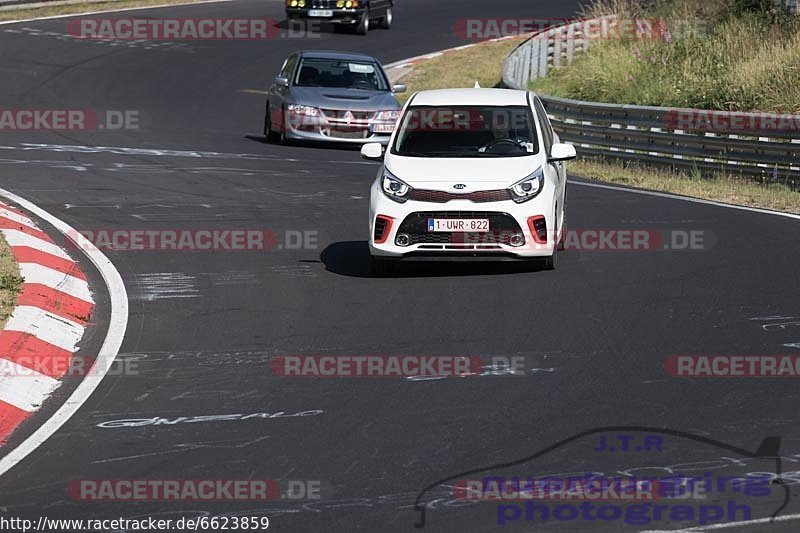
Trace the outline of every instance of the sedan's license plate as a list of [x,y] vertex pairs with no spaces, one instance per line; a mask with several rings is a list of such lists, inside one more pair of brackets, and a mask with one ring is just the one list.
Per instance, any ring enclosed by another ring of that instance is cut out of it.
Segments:
[[333,12],[332,10],[310,9],[308,12],[308,16],[313,17],[331,17],[333,16]]
[[428,232],[489,232],[489,219],[450,219],[428,218]]

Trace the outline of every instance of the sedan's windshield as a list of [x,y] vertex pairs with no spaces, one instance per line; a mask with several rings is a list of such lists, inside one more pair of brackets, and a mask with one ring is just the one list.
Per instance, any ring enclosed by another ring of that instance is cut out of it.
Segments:
[[391,153],[398,155],[416,157],[502,157],[531,155],[538,153],[538,142],[531,109],[526,106],[410,106],[400,122],[400,127]]
[[376,62],[314,58],[303,58],[298,69],[295,82],[295,86],[341,88],[386,91],[390,89]]

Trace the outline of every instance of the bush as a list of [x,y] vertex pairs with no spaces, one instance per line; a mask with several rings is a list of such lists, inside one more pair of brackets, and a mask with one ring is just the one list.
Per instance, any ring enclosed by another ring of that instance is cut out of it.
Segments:
[[[632,41],[628,40],[599,42],[577,58],[572,66],[552,70],[548,78],[534,82],[533,88],[544,93],[586,100],[645,105],[748,111],[753,110],[793,112],[800,109],[800,31],[796,21],[774,22],[757,12],[762,7],[762,0],[737,0],[734,7],[707,3],[703,7],[691,0],[684,0],[670,4],[671,10],[664,18],[671,29],[687,22],[703,31],[678,33],[666,39]],[[698,10],[706,10],[703,18],[691,19]],[[733,9],[741,9],[738,15],[732,17]]]

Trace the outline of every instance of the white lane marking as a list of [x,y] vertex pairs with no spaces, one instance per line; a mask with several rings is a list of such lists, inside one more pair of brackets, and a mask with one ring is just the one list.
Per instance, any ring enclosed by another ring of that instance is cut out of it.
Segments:
[[15,222],[34,229],[38,229],[35,225],[30,219],[19,214],[0,207],[0,217],[6,218]]
[[683,196],[667,193],[650,191],[620,187],[595,183],[569,181],[569,184],[574,185],[584,186],[618,191],[678,200],[725,208],[734,209],[764,214],[774,215],[797,220],[800,220],[800,215],[796,214],[780,212],[766,209],[735,205],[715,201]]
[[77,344],[83,336],[85,328],[79,324],[51,314],[38,307],[28,306],[17,306],[5,326],[4,330],[26,333],[66,351],[73,352],[77,350]]
[[774,519],[768,518],[756,519],[737,522],[733,522],[694,527],[683,529],[661,530],[646,530],[639,533],[691,533],[715,530],[732,528],[750,526],[760,524],[768,524],[774,522],[782,522],[800,519],[800,514],[778,516]]
[[24,209],[46,221],[63,234],[77,241],[77,248],[84,253],[99,271],[108,289],[110,305],[109,327],[92,368],[61,407],[32,434],[0,460],[0,477],[6,473],[46,441],[65,423],[69,420],[93,393],[113,364],[125,335],[128,319],[128,306],[127,293],[120,274],[104,254],[72,227],[31,202],[7,190],[0,189],[0,195],[19,205]]
[[59,246],[23,232],[19,230],[7,229],[3,229],[2,232],[5,236],[10,247],[22,246],[29,247],[68,260],[73,260]]
[[[77,13],[39,17],[0,22],[0,25],[6,25],[27,22],[42,20],[49,20],[76,17],[82,15],[94,15],[138,10],[153,9],[194,5],[200,5],[210,3],[217,3],[230,2],[234,0],[203,0],[195,2],[189,2],[182,4],[164,4],[149,6],[134,7],[114,9],[98,11],[90,11],[81,13]],[[25,5],[20,5],[19,8],[24,9]]]
[[52,377],[44,375],[6,359],[0,359],[0,400],[28,412],[35,412],[52,392],[60,386],[60,382]]
[[92,303],[93,301],[87,281],[66,274],[37,263],[23,263],[19,264],[20,272],[26,283],[30,283],[41,284],[87,302]]

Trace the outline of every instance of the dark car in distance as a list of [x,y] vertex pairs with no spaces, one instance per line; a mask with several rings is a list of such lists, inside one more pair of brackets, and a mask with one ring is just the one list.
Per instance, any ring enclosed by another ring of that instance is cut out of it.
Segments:
[[384,29],[390,29],[393,19],[394,0],[286,0],[286,15],[288,20],[309,20],[329,22],[338,25],[353,26],[358,34],[366,35],[373,23]]

